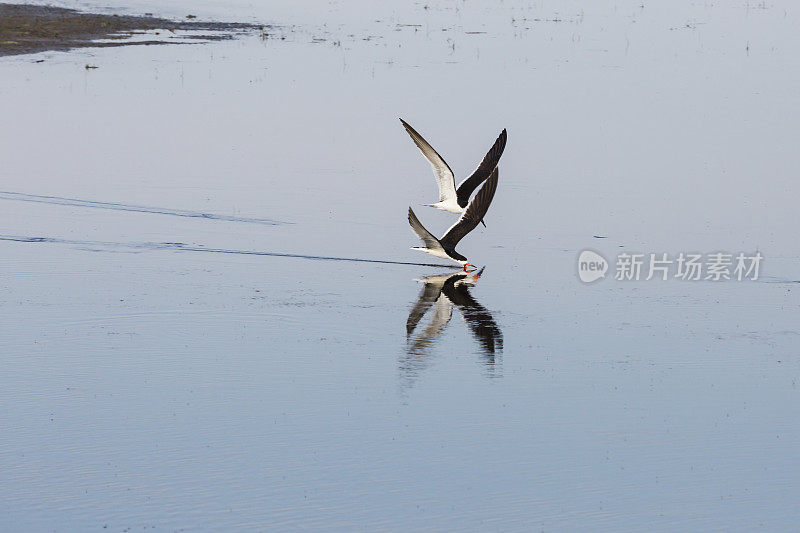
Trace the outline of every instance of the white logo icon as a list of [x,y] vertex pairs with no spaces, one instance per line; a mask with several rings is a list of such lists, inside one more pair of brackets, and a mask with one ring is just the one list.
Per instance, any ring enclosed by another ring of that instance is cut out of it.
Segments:
[[594,251],[588,250],[583,250],[578,257],[578,275],[581,281],[585,283],[590,283],[605,277],[608,267],[608,263],[604,257]]

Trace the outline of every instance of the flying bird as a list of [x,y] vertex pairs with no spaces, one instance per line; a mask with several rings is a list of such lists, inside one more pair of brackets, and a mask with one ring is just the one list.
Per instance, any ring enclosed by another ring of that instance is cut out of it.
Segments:
[[461,239],[474,229],[487,212],[496,190],[498,181],[498,169],[495,168],[480,190],[470,202],[456,223],[448,229],[439,240],[424,228],[410,206],[408,213],[408,220],[413,230],[424,243],[423,247],[411,247],[413,249],[425,252],[440,258],[452,260],[462,265],[466,272],[468,266],[475,267],[465,257],[456,251],[455,247]]
[[468,206],[470,197],[477,187],[489,177],[491,173],[497,166],[506,144],[507,134],[504,128],[492,147],[474,172],[457,186],[455,184],[455,177],[453,172],[444,160],[418,132],[402,119],[400,119],[406,130],[422,153],[431,164],[439,189],[439,202],[424,205],[457,214],[463,213]]

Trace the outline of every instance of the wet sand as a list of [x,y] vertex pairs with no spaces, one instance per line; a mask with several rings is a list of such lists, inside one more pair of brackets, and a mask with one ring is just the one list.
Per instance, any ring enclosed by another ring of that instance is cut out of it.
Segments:
[[[166,44],[175,42],[158,39],[133,41],[128,39],[136,33],[161,30],[172,32],[183,30],[214,32],[194,34],[186,37],[201,40],[223,40],[232,38],[236,33],[265,28],[261,25],[200,21],[178,21],[148,16],[130,16],[86,13],[71,9],[23,4],[0,4],[0,56],[34,53],[50,50],[66,50],[83,47],[112,47],[116,46]],[[112,39],[110,42],[95,42],[99,39]],[[195,18],[190,13],[187,18]]]

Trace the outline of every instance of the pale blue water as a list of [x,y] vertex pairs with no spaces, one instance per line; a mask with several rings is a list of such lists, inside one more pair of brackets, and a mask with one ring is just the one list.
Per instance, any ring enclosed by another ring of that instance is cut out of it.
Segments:
[[[795,236],[797,186],[797,13],[792,4],[650,6],[635,2],[582,7],[576,4],[436,2],[393,8],[368,5],[172,4],[165,8],[144,2],[124,5],[131,11],[292,24],[265,41],[257,36],[203,45],[92,50],[0,59],[0,310],[3,327],[0,373],[0,529],[7,531],[159,530],[356,530],[793,530],[799,517],[797,414],[800,332],[797,328],[800,245]],[[431,172],[396,118],[403,116],[427,138],[461,177],[472,170],[504,126],[509,134],[498,191],[485,223],[461,242],[459,250],[485,270],[461,306],[445,298],[430,308],[407,338],[408,319],[423,289],[420,279],[449,269],[355,260],[440,263],[418,252],[405,215],[409,204],[434,234],[450,226],[452,216],[420,206],[436,199]],[[619,252],[761,252],[765,257],[759,282],[578,281],[575,258],[586,247],[612,258]],[[493,320],[494,354],[482,340],[469,313]]]

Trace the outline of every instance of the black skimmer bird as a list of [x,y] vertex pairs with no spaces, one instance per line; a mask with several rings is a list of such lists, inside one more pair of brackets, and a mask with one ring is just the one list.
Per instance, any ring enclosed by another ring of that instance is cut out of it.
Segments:
[[488,210],[496,190],[498,181],[498,170],[496,167],[481,189],[470,202],[456,223],[448,229],[446,233],[439,240],[423,227],[411,208],[409,206],[408,219],[413,230],[426,246],[411,248],[425,252],[440,258],[452,260],[462,265],[466,272],[468,266],[475,266],[468,262],[466,257],[456,251],[455,247],[461,239],[474,229],[483,218]]
[[453,213],[462,214],[467,207],[470,197],[477,187],[489,177],[491,173],[497,166],[506,144],[507,134],[504,128],[492,147],[477,168],[471,175],[456,186],[454,174],[447,163],[442,158],[421,135],[402,119],[400,119],[406,130],[422,153],[431,164],[439,189],[439,199],[438,203],[424,205]]

